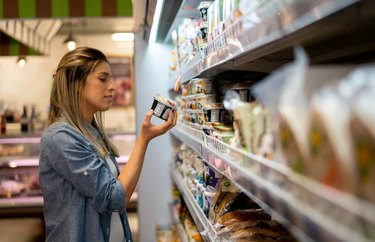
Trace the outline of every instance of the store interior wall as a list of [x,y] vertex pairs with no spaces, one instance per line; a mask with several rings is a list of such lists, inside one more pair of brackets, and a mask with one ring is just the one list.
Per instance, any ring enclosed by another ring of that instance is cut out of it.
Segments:
[[[169,202],[171,201],[172,185],[170,175],[170,162],[172,155],[171,137],[167,134],[156,138],[149,145],[146,155],[144,165],[139,182],[139,200],[138,204],[139,224],[139,234],[141,242],[156,242],[156,225],[167,225],[171,223]],[[139,133],[145,114],[150,110],[153,100],[153,96],[158,93],[164,96],[168,96],[168,77],[169,69],[168,65],[171,63],[170,56],[165,54],[170,52],[167,45],[153,43],[149,44],[143,40],[143,32],[141,31],[135,34],[134,68],[136,92],[136,123],[137,133]],[[160,119],[152,117],[152,123],[157,124],[162,123]]]
[[[40,119],[45,120],[48,113],[48,109],[50,90],[52,83],[52,77],[60,59],[67,51],[66,47],[62,44],[66,36],[58,35],[53,40],[51,44],[51,50],[49,56],[27,56],[28,60],[27,64],[24,68],[20,68],[16,63],[17,56],[0,56],[0,101],[4,108],[11,108],[21,114],[23,105],[36,105],[37,110],[40,114]],[[76,35],[79,46],[88,46],[99,49],[108,56],[113,56],[117,57],[126,56],[133,56],[133,42],[114,42],[109,35]],[[106,125],[109,129],[120,130],[126,132],[135,132],[135,112],[134,107],[130,107],[124,113],[124,109],[112,109],[106,112]]]

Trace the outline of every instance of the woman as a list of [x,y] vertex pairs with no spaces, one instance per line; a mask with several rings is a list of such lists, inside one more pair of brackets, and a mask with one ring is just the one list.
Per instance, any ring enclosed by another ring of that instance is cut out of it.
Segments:
[[46,241],[68,241],[87,242],[110,241],[110,228],[112,213],[114,218],[119,220],[123,228],[124,241],[132,241],[131,233],[125,208],[137,184],[143,164],[148,143],[154,138],[165,133],[176,124],[176,113],[172,112],[167,121],[161,125],[151,125],[152,110],[148,112],[145,117],[140,134],[127,164],[120,172],[115,158],[119,154],[105,133],[102,122],[102,113],[110,108],[114,90],[114,86],[108,61],[104,54],[96,49],[81,47],[67,53],[60,61],[54,79],[50,100],[49,126],[43,134],[41,142],[41,147],[39,172],[44,201],[44,213],[46,228]]

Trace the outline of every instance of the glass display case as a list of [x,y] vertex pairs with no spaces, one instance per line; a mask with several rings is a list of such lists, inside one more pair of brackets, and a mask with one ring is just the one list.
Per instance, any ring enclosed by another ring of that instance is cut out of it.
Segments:
[[[38,171],[40,144],[40,134],[36,133],[31,135],[0,135],[0,214],[5,215],[11,215],[22,214],[22,216],[30,214],[42,213],[43,201],[39,183]],[[110,138],[119,151],[120,157],[117,159],[121,167],[125,164],[134,146],[136,138],[136,134],[118,133],[109,133]]]

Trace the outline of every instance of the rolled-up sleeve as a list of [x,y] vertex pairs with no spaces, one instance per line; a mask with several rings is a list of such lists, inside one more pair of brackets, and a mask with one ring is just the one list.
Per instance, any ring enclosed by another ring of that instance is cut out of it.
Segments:
[[89,140],[74,130],[66,124],[55,129],[50,129],[49,132],[43,135],[42,140],[41,148],[50,166],[65,180],[76,190],[82,195],[92,200],[93,208],[99,212],[112,212],[114,211],[125,212],[125,192],[119,181],[114,176],[106,164]]

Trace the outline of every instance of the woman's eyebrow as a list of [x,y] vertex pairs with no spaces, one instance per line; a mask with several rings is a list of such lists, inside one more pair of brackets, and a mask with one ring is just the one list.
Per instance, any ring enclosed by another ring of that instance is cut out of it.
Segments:
[[100,72],[96,74],[100,75],[113,76],[108,73],[108,72],[102,71],[104,72]]

